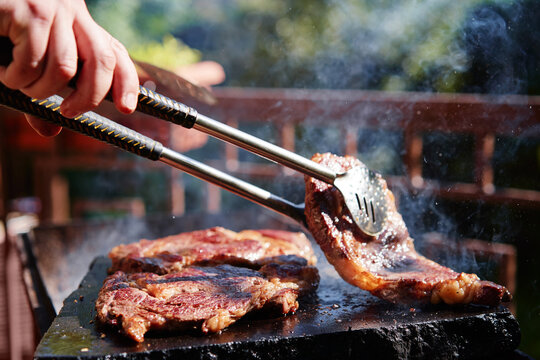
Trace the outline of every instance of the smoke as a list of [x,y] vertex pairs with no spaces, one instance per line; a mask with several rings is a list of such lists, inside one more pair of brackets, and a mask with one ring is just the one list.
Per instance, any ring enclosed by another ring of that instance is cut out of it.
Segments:
[[[187,43],[202,51],[206,59],[216,60],[224,65],[229,79],[227,85],[308,88],[445,91],[463,91],[502,94],[534,92],[534,80],[538,73],[538,39],[533,36],[539,7],[534,2],[514,1],[507,5],[503,2],[437,0],[419,1],[414,0],[377,2],[332,0],[298,4],[289,0],[275,3],[236,1],[214,2],[206,15],[200,3],[191,9],[197,21],[173,25],[174,8],[167,15],[170,31],[178,35]],[[398,130],[392,130],[392,124],[403,122],[411,114],[407,108],[370,106],[369,102],[347,109],[342,119],[329,118],[334,112],[332,99],[320,99],[314,109],[296,129],[296,152],[307,157],[316,152],[345,153],[344,140],[346,135],[357,138],[358,157],[370,167],[386,176],[407,175],[401,160],[404,150],[403,134]],[[446,203],[436,199],[429,187],[410,193],[408,189],[396,183],[393,189],[396,193],[400,209],[411,232],[421,247],[421,234],[434,231],[452,239],[468,235],[485,236],[487,240],[505,238],[506,234],[485,230],[480,219],[485,210],[482,204],[460,204],[466,211],[463,217]],[[429,178],[468,182],[473,180],[471,155],[473,140],[462,140],[442,134],[431,134],[424,137],[424,175]],[[110,174],[103,175],[94,182],[107,194],[112,194],[118,183],[143,194],[150,202],[154,194],[167,192],[164,187],[153,187],[146,180],[149,170],[141,163],[130,176],[120,179]],[[303,186],[302,177],[287,177],[276,181],[261,181],[255,178],[246,179],[294,202],[302,202]],[[507,142],[503,139],[497,139],[496,155],[505,154],[497,171],[508,173],[508,165],[527,141]],[[199,213],[203,210],[204,186],[197,180],[186,180],[188,195],[188,213]],[[223,147],[210,140],[205,147],[189,154],[202,161],[222,160]],[[228,213],[236,209],[259,207],[227,193],[222,193],[222,204]],[[259,127],[244,127],[248,132],[270,141],[277,140],[276,128],[269,122]],[[459,268],[461,262],[475,262],[459,252],[456,258],[447,260]],[[516,127],[529,116],[526,111],[511,120]],[[240,151],[240,161],[259,162],[257,158]],[[365,128],[367,119],[376,120],[378,127]],[[110,237],[104,236],[104,244],[121,233],[112,232]],[[504,217],[505,213],[502,209],[497,216]],[[279,121],[288,121],[287,115]]]
[[35,240],[34,244],[40,272],[57,313],[62,306],[63,300],[75,289],[87,272],[92,262],[96,257],[106,255],[115,245],[136,241],[143,237],[153,234],[144,222],[133,218],[127,218],[121,220],[105,222],[101,221],[87,221],[83,223],[75,221],[65,227],[47,226],[38,227],[33,233]]
[[526,55],[523,48],[512,39],[512,31],[511,27],[516,20],[511,17],[518,17],[522,11],[518,2],[511,13],[506,16],[501,8],[490,6],[480,7],[471,14],[464,29],[462,43],[467,52],[471,54],[472,62],[471,67],[476,70],[475,75],[479,77],[475,84],[469,90],[501,94],[506,93],[522,93],[526,90],[526,68],[525,63]]
[[[528,91],[523,68],[531,61],[526,55],[530,49],[523,46],[522,29],[530,29],[526,25],[518,26],[536,6],[522,1],[506,2],[432,0],[420,2],[416,1],[361,2],[353,1],[315,1],[301,6],[287,0],[270,5],[232,1],[214,4],[208,17],[194,6],[196,25],[180,25],[173,31],[188,43],[202,51],[205,57],[222,63],[227,69],[229,85],[252,86],[306,87],[337,89],[423,90],[434,91],[473,91],[492,93],[517,93]],[[359,150],[357,155],[372,168],[386,175],[402,175],[406,172],[401,161],[404,146],[402,133],[388,130],[387,124],[396,123],[411,115],[391,106],[382,112],[380,107],[363,104],[354,109],[349,109],[341,119],[329,119],[331,102],[321,99],[317,106],[297,128],[296,152],[308,157],[317,152],[344,153],[344,135],[356,134]],[[425,136],[424,175],[428,178],[473,182],[472,161],[469,156],[474,142],[470,138],[458,143],[455,137],[448,139],[441,134]],[[410,196],[407,190],[397,188],[402,209],[413,234],[421,234],[426,231],[438,231],[453,238],[462,236],[463,225],[445,205],[437,202],[428,188]],[[288,179],[283,183],[248,179],[280,195],[300,202],[303,190],[301,178]],[[276,139],[276,130],[270,122],[257,128],[245,128],[250,132],[272,142]],[[227,209],[255,206],[224,193],[224,204]],[[215,160],[216,147],[211,144],[193,155],[200,160]],[[365,119],[376,119],[381,127],[365,130]],[[257,158],[240,150],[241,161],[258,162]],[[518,145],[500,150],[514,155]],[[204,202],[204,196],[192,196],[194,203]],[[189,180],[188,185],[193,189],[198,181]],[[188,211],[201,210],[200,206],[190,206]],[[430,144],[447,144],[431,150]],[[470,207],[472,215],[482,210]],[[522,116],[512,120],[518,125]]]

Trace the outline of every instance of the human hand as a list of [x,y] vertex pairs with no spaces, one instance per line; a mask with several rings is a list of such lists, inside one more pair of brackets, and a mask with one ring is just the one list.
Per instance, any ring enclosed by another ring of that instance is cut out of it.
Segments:
[[[138,90],[138,78],[135,67],[123,45],[109,34],[92,19],[83,0],[0,0],[0,36],[8,36],[13,44],[12,61],[7,67],[0,66],[0,81],[10,88],[17,89],[34,98],[44,98],[59,92],[65,88],[70,80],[78,73],[76,88],[63,102],[60,111],[65,117],[73,117],[95,108],[111,89],[114,103],[118,110],[124,113],[131,113],[136,109]],[[57,135],[61,128],[29,116],[29,123],[39,133],[45,136]]]

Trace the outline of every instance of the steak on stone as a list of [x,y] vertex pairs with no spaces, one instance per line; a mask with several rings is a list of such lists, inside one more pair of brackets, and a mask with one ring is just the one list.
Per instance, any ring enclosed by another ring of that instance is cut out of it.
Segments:
[[[218,332],[239,319],[250,311],[259,311],[271,314],[292,314],[300,307],[296,298],[317,288],[319,278],[317,268],[309,265],[316,261],[308,239],[303,234],[266,230],[248,231],[237,233],[221,228],[186,233],[153,241],[143,240],[137,243],[114,248],[111,252],[115,272],[106,279],[96,302],[97,317],[101,323],[118,327],[122,333],[141,343],[147,330],[173,330],[198,329],[204,333]],[[239,250],[236,255],[233,248],[239,245]],[[192,237],[194,244],[188,243]]]
[[221,227],[215,227],[210,229],[178,234],[155,240],[148,240],[144,239],[138,242],[125,245],[120,245],[112,249],[109,255],[112,261],[111,273],[120,270],[126,272],[151,272],[162,274],[180,270],[187,266],[193,265],[233,264],[257,268],[268,258],[283,255],[295,255],[305,258],[310,265],[315,265],[316,259],[309,241],[304,234],[277,230],[245,230],[238,233]]

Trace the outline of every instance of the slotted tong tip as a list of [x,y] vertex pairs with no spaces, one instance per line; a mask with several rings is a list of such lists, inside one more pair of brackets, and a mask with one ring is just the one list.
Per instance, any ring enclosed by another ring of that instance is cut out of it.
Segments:
[[346,205],[350,212],[353,220],[367,235],[376,235],[383,230],[387,217],[387,213],[388,207],[386,197],[386,193],[377,174],[365,166],[357,166],[344,173],[337,176],[333,184],[342,194]]

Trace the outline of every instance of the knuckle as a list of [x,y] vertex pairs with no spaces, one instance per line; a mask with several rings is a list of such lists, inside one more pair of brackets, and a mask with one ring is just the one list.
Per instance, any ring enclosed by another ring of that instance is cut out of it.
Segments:
[[43,66],[42,58],[41,60],[36,56],[32,56],[24,61],[20,61],[16,64],[16,71],[13,75],[13,79],[20,82],[21,84],[36,81],[40,77]]
[[34,77],[39,76],[43,67],[43,62],[44,60],[42,56],[33,51],[29,55],[29,57],[18,63],[19,68],[21,73],[22,73],[23,77]]
[[93,109],[100,105],[101,100],[97,97],[93,97],[88,100],[88,104],[87,104],[90,109]]
[[115,38],[111,38],[111,45],[120,55],[125,56],[129,56],[128,52],[124,45],[119,41]]
[[96,64],[98,68],[102,68],[108,72],[113,72],[115,68],[116,64],[116,57],[112,49],[108,49],[108,50],[101,51],[100,53],[96,54]]
[[67,80],[67,81],[74,77],[77,71],[77,61],[72,59],[61,59],[55,68],[56,71],[58,76],[59,77],[63,80]]
[[54,17],[54,8],[50,6],[49,2],[42,1],[38,0],[29,0],[28,3],[28,8],[32,17],[32,21],[46,23],[50,23]]
[[16,33],[20,36],[27,31],[29,27],[34,26],[41,27],[39,28],[50,26],[54,17],[54,9],[47,5],[47,2],[36,0],[29,0],[24,2],[22,1],[14,6],[6,8],[3,8],[0,1],[0,12],[4,15],[1,24],[4,32]]

